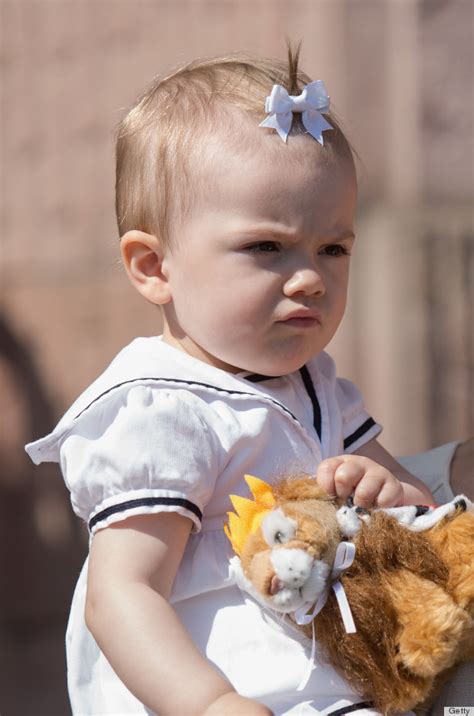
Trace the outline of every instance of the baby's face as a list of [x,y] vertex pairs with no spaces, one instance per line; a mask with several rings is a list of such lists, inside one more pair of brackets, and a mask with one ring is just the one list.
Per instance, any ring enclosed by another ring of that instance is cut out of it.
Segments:
[[197,196],[190,214],[181,227],[176,246],[166,251],[163,266],[168,277],[172,300],[165,307],[164,340],[201,360],[231,372],[243,370],[269,375],[281,375],[294,371],[326,347],[337,329],[345,309],[350,257],[353,241],[353,219],[356,202],[356,182],[353,165],[343,159],[321,160],[326,150],[308,136],[297,136],[277,150],[243,154],[222,146],[218,167],[209,162],[208,188]]

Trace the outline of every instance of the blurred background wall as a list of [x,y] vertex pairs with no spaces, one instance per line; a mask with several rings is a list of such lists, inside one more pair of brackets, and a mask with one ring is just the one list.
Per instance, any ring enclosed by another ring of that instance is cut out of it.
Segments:
[[129,339],[159,331],[158,314],[129,287],[120,267],[113,206],[113,128],[137,93],[152,77],[187,59],[237,50],[284,57],[286,37],[303,41],[302,66],[314,78],[323,78],[358,154],[361,198],[348,313],[332,348],[341,374],[353,379],[362,389],[371,413],[384,424],[383,443],[396,454],[412,453],[473,434],[474,335],[472,318],[474,261],[473,192],[473,2],[463,0],[0,0],[1,42],[0,444],[0,710],[3,716],[61,716],[69,712],[64,681],[63,635],[72,589],[87,546],[84,529],[72,515],[58,471],[53,466],[32,467],[24,456],[22,444],[48,431],[66,407]]

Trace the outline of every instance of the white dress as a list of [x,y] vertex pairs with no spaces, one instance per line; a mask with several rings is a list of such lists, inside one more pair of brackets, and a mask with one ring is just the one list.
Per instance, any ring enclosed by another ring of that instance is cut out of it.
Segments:
[[[228,565],[233,552],[222,528],[231,507],[229,493],[249,496],[243,474],[252,474],[270,482],[285,474],[314,475],[319,462],[326,457],[356,450],[382,430],[365,411],[360,394],[351,382],[336,378],[334,362],[323,352],[301,370],[288,376],[273,378],[246,373],[230,374],[192,358],[155,338],[138,338],[120,352],[108,368],[71,407],[51,434],[27,446],[26,450],[35,462],[59,461],[75,512],[88,524],[91,534],[131,515],[175,511],[192,519],[193,527],[174,586],[171,602],[199,648],[227,677],[239,693],[265,703],[276,714],[326,714],[362,701],[330,667],[319,661],[317,653],[309,680],[303,690],[297,690],[308,667],[311,644],[296,628],[265,611],[234,584]],[[74,716],[152,714],[122,684],[98,647],[84,622],[87,561],[75,589],[67,633],[68,685]],[[357,715],[373,713],[369,707],[351,711]]]

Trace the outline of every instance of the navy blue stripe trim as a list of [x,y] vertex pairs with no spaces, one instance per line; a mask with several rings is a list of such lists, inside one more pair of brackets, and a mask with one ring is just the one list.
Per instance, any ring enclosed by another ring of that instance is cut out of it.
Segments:
[[[217,391],[231,395],[240,395],[254,397],[261,397],[261,395],[253,393],[249,393],[242,391],[224,389],[213,385],[195,381],[188,381],[180,379],[155,377],[141,377],[124,381],[111,387],[99,395],[81,411],[75,416],[74,420],[78,418],[92,406],[92,405],[103,397],[117,388],[134,382],[151,381],[164,382],[209,388]],[[293,418],[297,422],[299,422],[290,410],[277,401],[265,395],[265,398],[283,410]]]
[[371,428],[376,425],[375,421],[371,418],[368,418],[359,428],[348,437],[344,439],[344,449],[348,448],[352,444],[355,442],[362,436]]
[[171,497],[151,497],[147,498],[140,498],[129,500],[113,506],[106,508],[94,516],[89,522],[89,530],[92,530],[96,524],[112,515],[123,512],[138,507],[146,507],[158,505],[180,507],[185,508],[197,516],[200,521],[202,520],[202,511],[193,503],[183,498]]
[[247,376],[243,376],[245,380],[249,380],[248,381],[253,383],[257,383],[274,379],[278,379],[282,377],[283,376],[268,376],[260,374],[250,374]]
[[366,702],[361,702],[347,706],[341,708],[330,712],[325,715],[328,716],[342,716],[345,714],[352,713],[362,709],[369,708],[374,708],[374,701],[364,701]]
[[321,412],[319,403],[309,371],[306,366],[302,366],[299,371],[301,375],[304,385],[311,400],[313,407],[313,424],[320,440],[321,440]]

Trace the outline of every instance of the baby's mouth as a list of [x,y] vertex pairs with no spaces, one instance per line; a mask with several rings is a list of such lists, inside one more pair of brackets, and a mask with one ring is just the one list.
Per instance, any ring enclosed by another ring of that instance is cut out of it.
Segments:
[[315,318],[307,317],[295,317],[278,322],[285,325],[297,328],[312,328],[316,326],[320,323],[319,319]]
[[304,307],[303,307],[289,311],[280,318],[278,322],[285,322],[295,320],[305,320],[312,321],[321,322],[321,313],[315,309]]
[[289,310],[280,317],[276,322],[276,323],[295,328],[313,328],[322,323],[322,316],[320,311],[313,308],[304,307],[301,307]]

